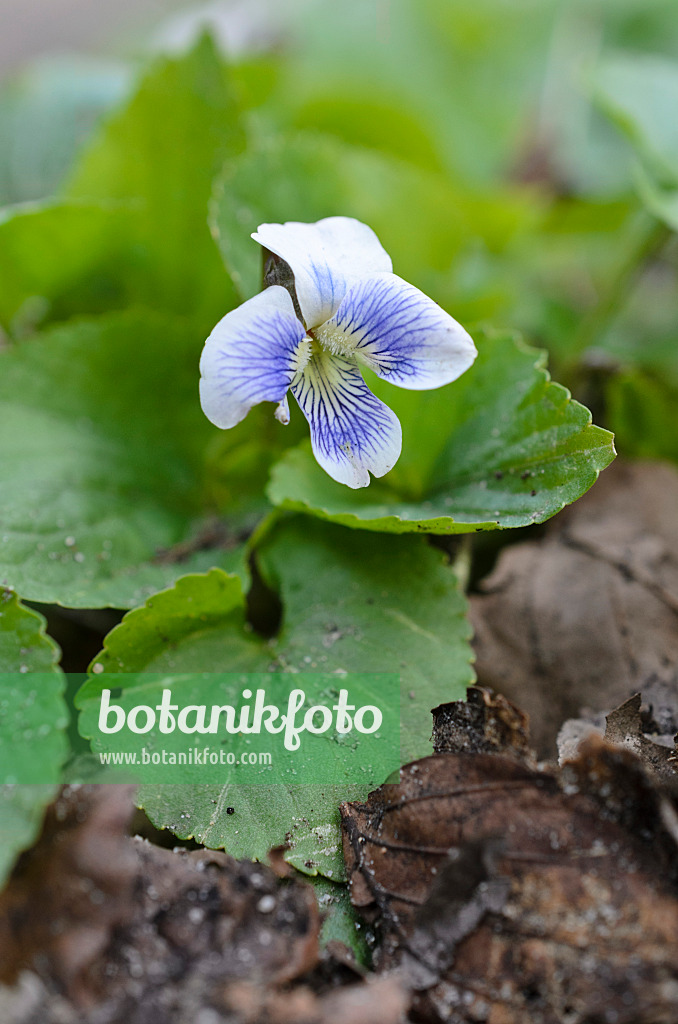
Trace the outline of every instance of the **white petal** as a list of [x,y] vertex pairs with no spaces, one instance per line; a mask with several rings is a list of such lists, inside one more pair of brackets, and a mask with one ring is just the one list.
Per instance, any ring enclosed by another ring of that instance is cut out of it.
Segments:
[[302,314],[308,329],[319,326],[334,314],[351,284],[366,276],[379,272],[390,272],[393,264],[372,229],[355,219],[344,217],[330,217],[314,223],[289,222],[282,224],[262,224],[251,236],[260,244],[286,261],[293,271],[297,296]]
[[440,387],[456,379],[471,366],[477,354],[473,341],[464,328],[438,305],[415,287],[393,274],[378,274],[357,283],[347,293],[335,315],[315,332],[316,338],[332,352],[362,362],[383,378],[405,389],[422,390]]
[[285,395],[277,407],[274,413],[276,420],[284,425],[289,425],[290,419],[289,406],[287,394]]
[[282,402],[294,376],[307,360],[310,341],[304,340],[305,331],[295,315],[291,296],[281,286],[272,286],[227,314],[215,327],[206,342],[200,362],[200,399],[203,410],[210,421],[222,428],[232,427],[244,418],[252,406],[263,401]]
[[357,367],[322,350],[316,350],[304,370],[295,379],[291,389],[310,425],[313,451],[318,462],[332,478],[352,488],[367,486],[370,481],[369,472],[380,478],[393,467],[401,452],[402,436],[400,424],[395,414],[368,389]]

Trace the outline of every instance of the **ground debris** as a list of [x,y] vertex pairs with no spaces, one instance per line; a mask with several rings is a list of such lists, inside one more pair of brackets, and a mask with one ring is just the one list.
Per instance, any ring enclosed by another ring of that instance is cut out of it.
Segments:
[[[48,813],[42,835],[34,847],[21,857],[0,900],[0,1019],[3,1024],[171,1024],[251,1024],[255,1022],[324,1024],[373,1020],[383,1024],[400,1024],[408,997],[399,982],[380,980],[368,987],[356,970],[348,970],[345,957],[319,948],[320,914],[312,887],[295,876],[281,879],[269,867],[209,850],[165,849],[126,834],[133,809],[131,786],[68,786]],[[306,1016],[293,1016],[302,1005]]]
[[128,923],[134,915],[134,886],[137,860],[126,833],[133,808],[132,800],[133,786],[66,786],[57,801],[48,809],[41,836],[33,848],[21,856],[5,889],[0,895],[0,983],[14,983],[22,969],[30,968],[36,956],[49,966],[49,973],[58,980],[60,990],[68,992],[77,1000],[85,997],[87,972],[111,941],[114,930]]
[[675,743],[668,745],[656,742],[645,733],[642,715],[642,698],[640,693],[634,695],[617,708],[606,715],[605,739],[612,744],[625,746],[636,754],[649,772],[662,778],[677,779],[676,771],[677,763]]
[[308,986],[301,986],[282,992],[272,992],[252,985],[232,986],[227,993],[226,1000],[229,1010],[235,1013],[238,1024],[400,1024],[405,1021],[409,998],[405,987],[398,977],[371,978],[364,984],[355,984],[319,995]]
[[433,709],[433,745],[435,753],[480,753],[493,752],[512,753],[522,759],[530,760],[534,758],[529,746],[529,729],[527,715],[504,697],[480,686],[472,686],[467,689],[467,700],[443,704]]
[[542,540],[505,547],[492,574],[481,584],[481,593],[471,599],[479,682],[509,696],[529,713],[533,742],[541,756],[552,756],[557,732],[566,719],[577,718],[583,706],[596,712],[615,707],[638,691],[662,712],[661,732],[668,733],[678,717],[678,471],[667,464],[616,461],[582,499],[551,521]]
[[635,694],[612,711],[594,713],[588,708],[581,709],[579,717],[565,721],[558,735],[559,764],[577,757],[580,743],[592,735],[604,736],[608,742],[625,747],[636,754],[650,773],[666,779],[676,779],[678,771],[678,758],[676,748],[676,736],[678,726],[666,702],[658,703],[657,687],[649,688],[649,700],[639,693]]
[[657,868],[668,881],[678,884],[678,779],[659,776],[635,753],[596,734],[593,734],[580,745],[577,757],[562,766],[561,780],[564,789],[585,794],[598,803],[606,819],[615,821],[640,842],[651,845]]
[[[345,852],[353,902],[382,936],[376,964],[381,971],[398,970],[415,992],[412,1020],[429,1022],[515,1024],[675,1024],[678,1001],[678,904],[676,844],[659,810],[662,800],[675,812],[675,804],[634,754],[599,739],[562,772],[538,768],[502,753],[442,753],[413,763],[402,770],[400,784],[382,786],[365,802],[342,805]],[[616,770],[620,773],[620,791],[634,781],[622,807],[609,777]]]

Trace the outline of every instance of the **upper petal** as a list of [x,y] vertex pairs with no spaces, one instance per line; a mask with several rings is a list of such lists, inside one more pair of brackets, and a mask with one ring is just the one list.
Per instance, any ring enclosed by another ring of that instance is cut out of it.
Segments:
[[289,388],[293,377],[308,358],[309,341],[304,341],[305,333],[294,312],[292,300],[286,290],[279,286],[272,286],[227,314],[216,326],[205,343],[200,362],[200,399],[203,410],[210,421],[222,428],[232,427],[242,420],[252,406],[263,401],[281,402]]
[[353,218],[341,217],[329,217],[314,223],[289,222],[282,224],[262,224],[251,236],[260,244],[286,261],[294,273],[296,291],[301,311],[308,329],[319,326],[334,314],[351,284],[363,277],[379,272],[390,272],[393,264],[372,229]]
[[378,478],[388,472],[398,459],[402,445],[401,425],[394,413],[369,390],[356,366],[317,348],[304,370],[295,379],[291,389],[310,425],[313,451],[318,462],[332,478],[353,488],[368,486],[371,472]]
[[335,315],[315,332],[315,336],[331,351],[362,362],[383,378],[406,389],[423,390],[439,387],[453,381],[472,365],[477,353],[474,343],[464,328],[437,304],[415,287],[393,274],[378,274],[354,284],[345,296]]

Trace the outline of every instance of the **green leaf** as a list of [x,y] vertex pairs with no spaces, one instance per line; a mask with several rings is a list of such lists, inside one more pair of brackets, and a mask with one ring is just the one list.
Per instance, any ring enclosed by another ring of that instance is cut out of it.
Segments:
[[166,828],[182,839],[194,839],[209,848],[224,848],[235,857],[265,861],[272,846],[287,844],[285,859],[305,875],[319,875],[339,881],[345,878],[341,839],[339,805],[342,800],[364,800],[370,788],[361,786],[286,786],[245,785],[221,786],[198,785],[143,785],[137,795],[137,801],[157,827]]
[[[399,110],[411,111],[423,128],[429,130],[451,171],[471,182],[496,179],[515,159],[516,145],[525,135],[525,109],[531,109],[543,69],[545,50],[554,31],[553,12],[557,0],[533,0],[507,3],[502,0],[409,0],[384,8],[358,0],[345,0],[340,6],[330,0],[315,0],[312,16],[302,7],[288,6],[299,42],[289,48],[272,104],[282,117],[290,117],[290,109],[320,95],[387,101]],[[383,145],[379,126],[374,133]],[[562,47],[562,30],[557,37]]]
[[4,587],[0,587],[0,673],[10,673],[53,672],[56,680],[61,681],[61,673],[57,666],[61,653],[59,647],[46,633],[46,621],[42,615],[24,606],[13,591]]
[[223,315],[233,303],[233,293],[207,226],[207,209],[213,179],[226,158],[239,151],[244,143],[238,109],[229,75],[210,38],[205,35],[188,54],[178,59],[161,60],[151,69],[128,105],[113,117],[85,153],[68,186],[67,197],[89,200],[135,200],[140,214],[139,234],[135,241],[135,268],[145,287],[144,304],[171,309],[208,320]]
[[177,311],[194,319],[201,336],[234,304],[235,294],[207,225],[208,204],[213,179],[225,159],[242,149],[243,139],[232,82],[211,43],[206,38],[180,60],[162,60],[152,68],[127,106],[118,111],[86,150],[61,200],[6,209],[0,221],[0,321],[9,332],[20,337],[42,322],[66,319],[75,313],[98,313],[135,304]]
[[377,538],[297,518],[280,526],[258,549],[259,564],[267,581],[279,592],[283,606],[283,626],[274,648],[279,661],[291,671],[314,671],[398,672],[401,678],[402,754],[406,761],[430,752],[430,709],[443,700],[463,699],[473,673],[470,667],[469,626],[465,619],[466,604],[450,567],[443,564],[441,553],[416,537]]
[[[54,796],[61,766],[67,751],[65,728],[68,720],[63,696],[64,678],[57,665],[60,654],[59,647],[45,634],[45,620],[41,615],[25,607],[11,590],[0,588],[0,813],[2,824],[0,831],[0,885],[7,876],[19,852],[32,844],[40,829],[44,808]],[[13,784],[8,780],[20,778],[27,781],[29,776],[35,779],[35,784]]]
[[[353,216],[373,227],[392,259],[397,273],[440,300],[451,287],[450,266],[470,246],[477,248],[479,233],[490,250],[502,250],[534,220],[539,205],[513,196],[477,195],[457,189],[444,175],[416,167],[412,163],[325,137],[301,133],[295,136],[252,140],[246,153],[227,162],[222,178],[216,184],[211,218],[228,271],[244,298],[255,294],[261,287],[261,247],[249,237],[261,222],[314,221],[330,215]],[[495,282],[487,282],[488,290],[496,289]]]
[[678,62],[657,55],[622,52],[606,57],[597,71],[594,81],[594,95],[599,104],[627,136],[648,166],[659,179],[678,186],[678,119],[675,114],[678,107]]
[[252,512],[243,511],[228,522],[225,534],[216,537],[216,550],[210,550],[204,471],[204,447],[216,433],[200,411],[197,395],[197,365],[202,338],[180,321],[140,310],[67,324],[0,355],[0,475],[4,481],[0,502],[0,576],[32,600],[82,607],[130,607],[188,570],[201,571],[215,564],[244,573],[243,546],[236,537]]
[[371,966],[371,958],[368,943],[365,936],[368,930],[351,902],[348,885],[330,881],[321,876],[317,876],[311,880],[323,919],[320,936],[321,945],[325,946],[332,941],[339,941],[348,947],[354,954],[358,963],[367,969]]
[[121,242],[133,229],[135,213],[118,203],[96,204],[78,201],[51,201],[28,203],[0,211],[0,322],[9,333],[21,335],[29,332],[44,320],[62,319],[70,315],[72,310],[97,312],[106,310],[130,297],[121,280],[125,257]]
[[443,171],[444,167],[430,133],[426,131],[419,117],[390,100],[366,96],[363,92],[358,92],[355,96],[328,94],[308,98],[295,113],[294,124],[297,131],[336,135],[351,144],[384,151],[402,159],[416,164],[427,170]]
[[2,886],[12,870],[19,854],[30,847],[40,834],[45,809],[56,796],[59,788],[55,785],[0,785],[0,820],[2,824],[2,831],[0,837],[0,886]]
[[674,370],[673,374],[666,372],[661,378],[654,374],[637,368],[618,374],[609,381],[606,388],[606,401],[609,419],[614,424],[620,449],[627,457],[670,459],[678,463],[678,438],[675,427],[675,412],[678,401],[678,378]]
[[656,217],[663,222],[673,231],[678,231],[678,161],[677,164],[676,187],[663,187],[657,184],[641,167],[637,167],[635,179],[639,194],[647,209]]
[[[257,560],[268,584],[278,592],[283,606],[283,625],[279,637],[267,642],[245,627],[244,602],[239,581],[214,568],[209,574],[182,577],[173,588],[149,598],[145,606],[129,612],[107,638],[104,649],[95,661],[98,672],[156,672],[265,671],[277,667],[287,671],[397,672],[401,677],[402,700],[405,711],[402,736],[403,754],[408,760],[429,752],[430,708],[441,701],[461,698],[473,677],[468,644],[470,629],[464,618],[466,605],[451,569],[442,562],[442,554],[417,538],[376,538],[296,517],[274,528],[257,550]],[[99,675],[90,684],[100,689]]]
[[591,414],[559,385],[551,382],[544,367],[545,355],[526,346],[513,335],[483,332],[474,334],[480,355],[473,367],[456,382],[435,392],[404,392],[375,379],[370,381],[374,391],[397,413],[403,426],[403,455],[388,477],[356,492],[334,482],[317,466],[308,444],[287,453],[273,469],[268,495],[276,506],[303,511],[354,528],[395,533],[424,531],[445,534],[531,525],[542,522],[582,495],[614,457],[613,435],[591,424]]
[[[376,538],[312,521],[294,519],[281,523],[263,542],[258,554],[264,578],[277,589],[284,609],[281,635],[267,642],[246,628],[243,598],[237,595],[238,582],[218,571],[179,580],[173,589],[154,596],[144,607],[131,611],[111,633],[93,667],[93,676],[78,696],[78,703],[97,698],[110,672],[155,672],[266,671],[272,668],[293,672],[395,672],[401,677],[402,757],[407,760],[429,752],[430,709],[443,700],[462,699],[473,676],[465,604],[452,571],[439,553],[419,538]],[[144,786],[140,799],[154,823],[213,846],[224,846],[234,855],[262,858],[270,847],[284,842],[289,831],[287,859],[302,871],[340,878],[343,867],[340,848],[338,806],[341,799],[364,799],[366,787],[215,786]],[[225,807],[232,806],[235,812],[226,816]]]
[[[216,568],[203,575],[188,575],[178,579],[172,588],[155,594],[142,606],[125,615],[122,622],[107,635],[103,651],[95,658],[96,671],[109,673],[135,673],[145,671],[259,671],[268,667],[271,658],[266,659],[263,643],[253,634],[245,631],[245,602],[240,580]],[[95,677],[79,691],[78,704],[100,689],[99,680]],[[197,643],[195,663],[188,652]]]

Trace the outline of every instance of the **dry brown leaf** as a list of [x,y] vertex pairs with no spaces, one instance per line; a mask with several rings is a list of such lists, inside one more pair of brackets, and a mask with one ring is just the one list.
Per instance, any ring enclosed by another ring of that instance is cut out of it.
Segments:
[[608,742],[625,747],[636,754],[650,773],[668,779],[675,779],[678,766],[676,751],[676,724],[666,696],[658,686],[650,687],[651,701],[645,702],[641,694],[635,694],[612,711],[592,712],[588,709],[582,709],[579,718],[567,720],[560,729],[557,740],[560,765],[575,758],[582,742],[592,735],[604,736]]
[[349,804],[342,807],[346,857],[354,903],[368,919],[376,921],[385,939],[379,956],[382,970],[398,966],[418,993],[416,1008],[421,1020],[499,1024],[582,1024],[596,1021],[620,1024],[675,1024],[678,1001],[678,900],[665,881],[664,860],[651,842],[643,842],[602,812],[601,804],[583,793],[575,775],[569,774],[565,792],[556,777],[501,754],[439,754],[407,766],[398,785],[385,786],[373,793],[366,804]]
[[599,735],[593,734],[580,744],[577,758],[563,764],[560,781],[566,790],[572,788],[589,796],[599,804],[607,820],[613,820],[622,825],[629,834],[650,845],[655,859],[655,868],[661,877],[678,885],[678,779],[673,775],[658,775],[636,754],[626,747],[611,743]]
[[584,706],[598,711],[614,707],[639,690],[670,720],[678,719],[678,472],[668,464],[627,463],[617,460],[582,499],[554,519],[542,540],[505,548],[493,573],[482,583],[482,593],[471,600],[479,682],[504,693],[529,713],[533,743],[541,755],[552,755],[558,730],[565,719],[577,717]]
[[131,919],[134,912],[134,882],[137,861],[126,834],[133,809],[132,799],[133,787],[121,786],[66,787],[59,798],[48,810],[40,839],[32,849],[22,855],[5,890],[0,895],[0,982],[13,983],[22,969],[31,966],[36,956],[48,963],[62,990],[82,992],[83,978],[90,966],[108,945],[113,930]]
[[642,698],[640,693],[634,695],[606,716],[605,739],[610,743],[626,747],[636,754],[649,772],[662,778],[675,779],[677,763],[675,745],[669,746],[657,743],[644,733],[641,711]]

